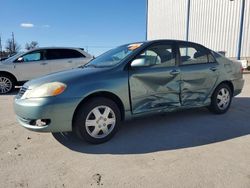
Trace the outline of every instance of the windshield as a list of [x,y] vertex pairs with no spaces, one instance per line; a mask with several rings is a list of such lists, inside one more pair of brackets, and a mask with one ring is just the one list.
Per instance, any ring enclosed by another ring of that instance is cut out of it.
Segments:
[[24,52],[20,52],[4,60],[5,61],[13,61],[17,59],[17,58],[23,54],[24,54]]
[[95,59],[92,60],[92,61],[85,65],[85,67],[91,66],[96,67],[108,67],[116,65],[119,63],[129,55],[136,49],[140,47],[143,43],[138,43],[134,44],[124,45],[113,49],[99,56]]

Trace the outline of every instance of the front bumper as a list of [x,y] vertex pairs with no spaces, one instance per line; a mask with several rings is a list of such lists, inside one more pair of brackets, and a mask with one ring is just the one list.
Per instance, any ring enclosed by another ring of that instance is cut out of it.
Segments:
[[[40,132],[63,132],[72,131],[72,121],[74,112],[76,108],[80,101],[80,98],[65,98],[50,97],[46,98],[23,99],[15,98],[14,102],[14,106],[15,112],[17,116],[17,121],[24,127],[30,130]],[[50,120],[48,124],[44,126],[38,126],[31,122],[33,122],[40,119],[45,119]]]

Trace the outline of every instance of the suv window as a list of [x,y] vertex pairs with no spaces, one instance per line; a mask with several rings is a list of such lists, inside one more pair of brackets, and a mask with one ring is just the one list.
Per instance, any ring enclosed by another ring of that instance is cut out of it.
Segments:
[[47,60],[60,59],[79,58],[84,58],[85,56],[81,53],[76,50],[66,49],[48,49],[46,52],[46,58]]
[[215,62],[213,56],[205,49],[199,46],[187,44],[183,45],[180,45],[179,47],[180,53],[180,57],[181,65],[198,64],[208,63]]
[[[173,49],[171,45],[158,45],[150,47],[136,58],[135,61],[140,60],[141,64],[140,62],[139,66],[161,66],[168,67],[175,66],[175,57],[173,51]],[[135,63],[132,63],[132,66],[134,66],[133,64]],[[138,66],[138,65],[134,65],[136,66]]]
[[39,61],[43,59],[43,55],[42,51],[33,51],[33,52],[26,54],[21,57],[23,62],[24,62]]

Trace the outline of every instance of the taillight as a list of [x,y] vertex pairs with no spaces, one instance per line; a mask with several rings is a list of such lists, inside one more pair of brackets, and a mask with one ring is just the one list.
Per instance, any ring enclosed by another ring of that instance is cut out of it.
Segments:
[[243,74],[244,69],[241,65],[241,73]]

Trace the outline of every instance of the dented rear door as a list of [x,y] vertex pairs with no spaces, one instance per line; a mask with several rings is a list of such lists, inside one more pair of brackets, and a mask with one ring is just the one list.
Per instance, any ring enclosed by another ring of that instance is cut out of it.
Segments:
[[132,67],[129,71],[129,78],[130,96],[132,111],[134,114],[151,111],[159,110],[159,111],[171,109],[175,108],[180,106],[180,101],[179,97],[180,93],[180,70],[176,65],[176,61],[175,50],[172,44],[165,44],[163,45],[157,45],[149,47],[147,50],[136,58],[138,60],[145,59],[145,66],[139,65]]
[[198,45],[187,43],[182,43],[179,48],[180,60],[181,84],[181,102],[182,106],[191,106],[195,107],[198,106],[202,106],[210,103],[209,95],[211,94],[216,82],[218,78],[218,65],[209,50]]

